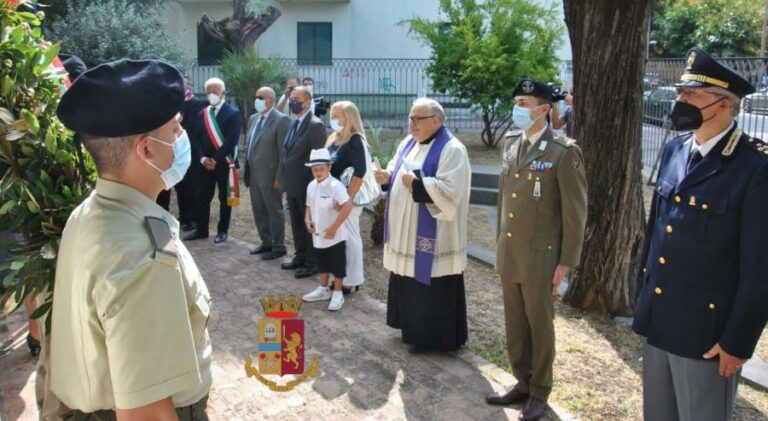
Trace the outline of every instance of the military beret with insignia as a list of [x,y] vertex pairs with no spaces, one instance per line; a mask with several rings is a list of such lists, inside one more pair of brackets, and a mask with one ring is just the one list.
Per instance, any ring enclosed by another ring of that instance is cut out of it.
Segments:
[[549,102],[551,102],[553,98],[553,91],[551,87],[539,81],[531,79],[523,79],[518,84],[513,92],[513,97],[520,96],[532,96],[544,99]]
[[144,133],[157,129],[170,120],[180,111],[184,100],[184,86],[182,76],[176,68],[159,60],[128,60],[122,59],[97,66],[80,75],[62,97],[57,109],[57,115],[64,125],[70,129],[81,134],[96,137],[118,137]]
[[734,70],[718,62],[705,51],[697,47],[689,49],[686,67],[680,81],[676,86],[681,87],[699,87],[716,86],[727,90],[733,93],[740,98],[755,92],[755,88],[745,79]]

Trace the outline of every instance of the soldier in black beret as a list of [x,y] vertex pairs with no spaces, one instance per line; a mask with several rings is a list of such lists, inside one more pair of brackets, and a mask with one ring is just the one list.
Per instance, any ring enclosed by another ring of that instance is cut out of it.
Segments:
[[768,319],[768,260],[764,255],[768,226],[764,211],[768,208],[768,145],[744,133],[737,125],[741,97],[754,92],[754,88],[736,72],[718,62],[702,49],[692,48],[689,52],[685,70],[677,86],[678,95],[671,114],[673,128],[691,131],[669,141],[664,147],[645,238],[642,271],[639,275],[633,330],[646,338],[643,354],[644,415],[646,420],[730,420],[742,365],[750,358]]
[[211,384],[211,346],[206,327],[211,296],[190,254],[179,239],[179,222],[154,202],[159,192],[175,185],[183,176],[191,161],[189,140],[179,123],[179,112],[185,97],[181,74],[173,67],[157,60],[120,60],[98,66],[80,75],[63,95],[56,112],[64,125],[82,135],[84,146],[94,159],[98,174],[95,190],[73,211],[63,231],[57,263],[53,303],[48,388],[70,411],[43,416],[70,419],[113,419],[117,418],[205,420],[205,407]]
[[572,139],[555,135],[546,120],[553,100],[553,88],[539,81],[527,79],[520,82],[514,91],[513,123],[518,129],[504,135],[502,166],[499,179],[497,260],[496,269],[500,276],[503,294],[508,355],[517,384],[505,391],[487,396],[487,402],[494,405],[525,404],[520,419],[530,421],[542,418],[546,412],[548,398],[553,386],[553,365],[555,354],[554,297],[563,278],[579,263],[587,213],[587,186],[581,150]]

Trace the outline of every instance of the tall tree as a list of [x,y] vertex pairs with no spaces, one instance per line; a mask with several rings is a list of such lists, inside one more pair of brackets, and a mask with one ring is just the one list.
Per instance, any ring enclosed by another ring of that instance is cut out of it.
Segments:
[[654,9],[651,38],[658,43],[653,53],[661,57],[683,57],[690,47],[696,45],[717,56],[732,57],[755,56],[759,53],[761,28],[763,21],[763,4],[756,0],[669,0]]
[[244,54],[248,52],[255,42],[281,15],[280,10],[272,6],[266,6],[257,0],[233,0],[233,15],[216,22],[205,13],[202,17],[201,24],[204,31],[217,40],[225,44],[226,49],[233,53]]
[[448,22],[415,18],[404,21],[410,28],[410,32],[425,42],[432,50],[431,61],[427,68],[435,90],[455,96],[479,109],[484,125],[481,135],[484,143],[490,147],[495,147],[504,133],[511,125],[510,112],[513,104],[512,91],[521,78],[529,77],[552,82],[558,75],[558,60],[556,52],[561,43],[563,28],[557,18],[554,6],[525,0],[440,0],[440,11],[448,17]]
[[580,267],[574,274],[564,301],[574,306],[615,315],[627,315],[632,313],[643,235],[644,217],[641,176],[641,146],[642,84],[648,19],[651,0],[564,0],[565,19],[572,45],[575,89],[578,95],[575,99],[575,136],[583,148],[589,192],[588,196],[589,210],[584,248]]

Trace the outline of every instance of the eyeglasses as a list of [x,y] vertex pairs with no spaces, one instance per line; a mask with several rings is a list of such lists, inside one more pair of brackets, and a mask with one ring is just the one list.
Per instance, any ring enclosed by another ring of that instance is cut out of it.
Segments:
[[700,96],[700,95],[705,93],[719,97],[724,96],[716,92],[712,92],[702,89],[695,89],[683,87],[677,87],[676,90],[677,95],[691,98],[695,98]]
[[262,96],[256,96],[255,98],[259,100],[263,100],[266,99]]
[[410,116],[408,117],[411,122],[416,124],[417,123],[421,121],[426,119],[435,117],[435,115],[431,115],[427,116]]

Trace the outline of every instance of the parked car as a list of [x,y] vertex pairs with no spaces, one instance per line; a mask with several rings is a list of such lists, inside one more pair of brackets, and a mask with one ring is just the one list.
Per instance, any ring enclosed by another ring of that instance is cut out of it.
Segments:
[[768,88],[764,88],[759,91],[753,94],[748,95],[743,99],[742,104],[742,108],[744,112],[753,113],[768,113]]
[[675,102],[677,95],[676,88],[672,86],[663,86],[655,89],[645,98],[643,118],[644,123],[662,126],[666,126],[669,122],[669,117],[672,107]]

